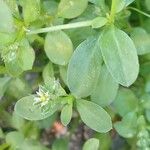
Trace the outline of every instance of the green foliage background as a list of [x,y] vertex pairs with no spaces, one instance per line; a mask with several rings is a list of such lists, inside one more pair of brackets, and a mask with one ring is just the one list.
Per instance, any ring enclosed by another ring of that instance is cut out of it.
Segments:
[[[93,134],[83,140],[79,149],[88,150],[107,150],[111,149],[126,150],[150,150],[150,13],[150,0],[50,0],[0,0],[0,150],[65,150],[69,149],[71,138],[82,122],[91,130]],[[42,142],[42,134],[52,129],[55,122],[60,121],[66,130],[64,134],[57,136],[47,143]],[[116,147],[115,140],[119,136],[118,142],[122,141],[124,142]]]

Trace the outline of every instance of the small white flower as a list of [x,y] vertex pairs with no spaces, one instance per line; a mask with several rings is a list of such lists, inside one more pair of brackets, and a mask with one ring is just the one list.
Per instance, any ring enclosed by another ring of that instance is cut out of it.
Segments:
[[39,86],[39,91],[36,92],[37,95],[35,96],[33,105],[38,104],[40,104],[41,108],[42,107],[48,104],[48,103],[50,99],[51,98],[49,93],[47,89],[46,90],[43,86]]

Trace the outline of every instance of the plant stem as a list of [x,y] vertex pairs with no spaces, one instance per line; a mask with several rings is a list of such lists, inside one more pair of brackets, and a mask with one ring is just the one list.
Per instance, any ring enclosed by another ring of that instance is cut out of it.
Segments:
[[111,8],[110,17],[110,23],[114,23],[116,11],[116,6],[117,0],[112,0]]
[[27,31],[27,33],[25,34],[29,35],[41,33],[50,32],[56,31],[64,29],[78,28],[83,27],[91,26],[92,22],[92,20],[88,20],[90,21],[85,21],[73,23],[61,25],[53,26],[39,29],[31,31]]
[[133,7],[129,7],[127,8],[135,11],[149,18],[150,18],[150,14],[148,14],[140,10]]

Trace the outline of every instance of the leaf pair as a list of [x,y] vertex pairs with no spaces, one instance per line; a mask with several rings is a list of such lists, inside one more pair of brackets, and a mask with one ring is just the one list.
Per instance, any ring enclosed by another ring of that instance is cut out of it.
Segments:
[[102,60],[101,53],[102,55],[105,63],[108,70],[115,81],[116,82],[124,86],[130,86],[136,79],[138,75],[139,70],[139,66],[137,54],[135,46],[133,42],[128,35],[124,32],[120,30],[115,27],[109,27],[104,30],[100,36],[99,40],[98,42],[96,37],[94,37],[90,38],[85,41],[79,45],[73,54],[68,67],[68,84],[69,88],[73,94],[77,97],[84,97],[88,96],[92,93],[94,85],[97,83],[100,71]]
[[[89,38],[80,44],[74,52],[69,63],[67,76],[67,80],[70,91],[74,94],[76,98],[86,97],[92,94],[91,99],[104,106],[109,104],[115,97],[117,93],[118,88],[118,84],[122,85],[127,86],[131,85],[136,79],[138,74],[139,68],[138,58],[135,46],[129,36],[124,32],[120,30],[115,27],[107,27],[102,33],[97,41],[97,37],[93,37]],[[105,118],[109,118],[107,113],[99,106],[91,102],[83,100],[76,100],[77,108],[83,121],[91,128],[99,132],[108,132],[105,130],[109,130],[111,125],[110,120]],[[107,67],[103,66],[101,70],[102,60],[102,56]],[[100,102],[97,100],[99,97],[105,100]],[[102,122],[107,124],[105,126],[101,126]],[[103,121],[102,120],[102,116],[106,116]],[[108,92],[106,87],[108,83]],[[96,117],[102,115],[100,118]],[[96,122],[99,122],[97,126]],[[123,107],[118,107],[121,109]],[[104,129],[106,128],[108,124],[108,128]],[[105,90],[107,91],[105,94]]]

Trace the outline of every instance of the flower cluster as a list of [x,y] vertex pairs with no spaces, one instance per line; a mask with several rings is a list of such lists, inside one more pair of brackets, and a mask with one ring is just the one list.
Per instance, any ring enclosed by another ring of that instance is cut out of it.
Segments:
[[66,93],[62,87],[61,86],[59,80],[55,80],[55,78],[51,78],[48,83],[48,84],[43,85],[45,86],[41,86],[40,84],[39,89],[36,93],[35,98],[34,96],[34,101],[33,105],[38,105],[39,103],[40,107],[44,107],[45,106],[49,103],[56,99],[60,96],[64,96]]
[[40,84],[39,89],[36,93],[36,96],[35,96],[33,105],[40,104],[41,108],[42,107],[48,104],[49,100],[51,99],[49,91],[43,86],[41,86]]

